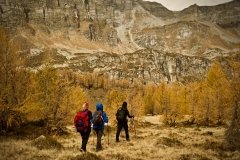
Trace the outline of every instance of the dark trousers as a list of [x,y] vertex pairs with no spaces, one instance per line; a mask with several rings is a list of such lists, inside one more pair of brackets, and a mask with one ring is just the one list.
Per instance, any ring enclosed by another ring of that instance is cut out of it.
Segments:
[[101,140],[103,133],[103,129],[97,130],[96,128],[95,131],[97,136],[97,140],[96,151],[98,151],[102,149]]
[[86,150],[86,146],[90,135],[91,129],[90,131],[84,132],[80,132],[82,139],[82,143],[81,150],[82,148],[85,152]]
[[98,151],[102,149],[102,145],[101,140],[102,142],[103,129],[95,129],[95,130],[97,137],[97,142],[96,151]]
[[129,140],[129,138],[128,125],[127,121],[122,121],[124,122],[118,122],[117,130],[116,137],[117,142],[119,140],[119,136],[122,129],[123,128],[124,128],[126,136],[126,139]]

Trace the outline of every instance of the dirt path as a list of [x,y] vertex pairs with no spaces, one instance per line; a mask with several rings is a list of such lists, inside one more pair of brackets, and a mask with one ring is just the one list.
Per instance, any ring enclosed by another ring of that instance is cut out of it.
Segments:
[[119,17],[120,23],[121,21],[121,25],[118,27],[116,29],[118,33],[119,38],[120,38],[122,43],[124,43],[130,48],[134,47],[136,49],[142,49],[142,47],[141,47],[135,43],[132,33],[132,30],[134,26],[136,19],[135,15],[136,9],[132,9],[134,10],[131,10],[129,14],[130,18],[126,20],[127,19],[123,16],[128,16],[126,15],[122,15]]

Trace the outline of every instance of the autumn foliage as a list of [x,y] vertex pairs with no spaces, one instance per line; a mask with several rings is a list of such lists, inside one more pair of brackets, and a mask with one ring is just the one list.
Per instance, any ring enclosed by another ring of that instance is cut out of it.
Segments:
[[[26,123],[32,121],[44,120],[46,123],[46,131],[49,133],[60,133],[67,124],[71,123],[75,113],[81,109],[82,103],[89,100],[92,110],[98,101],[102,101],[109,116],[110,122],[114,122],[117,109],[121,106],[123,101],[127,101],[130,113],[138,117],[148,114],[160,114],[164,116],[164,122],[170,126],[174,126],[180,123],[188,124],[211,125],[219,125],[226,124],[231,126],[228,135],[230,141],[232,135],[239,134],[234,132],[236,128],[240,129],[239,122],[240,117],[239,110],[239,66],[239,62],[229,59],[233,65],[231,67],[233,76],[226,75],[226,72],[219,61],[213,62],[206,76],[200,81],[185,84],[177,82],[168,83],[164,82],[154,83],[146,83],[140,80],[134,79],[130,81],[123,79],[112,79],[102,72],[88,73],[77,73],[69,69],[58,70],[51,65],[51,60],[46,60],[46,63],[37,70],[33,70],[26,67],[24,53],[19,51],[20,46],[9,39],[9,35],[2,29],[0,29],[0,100],[0,130],[6,132],[14,128],[20,127],[22,123]],[[96,92],[101,89],[101,95],[92,96],[92,92]]]

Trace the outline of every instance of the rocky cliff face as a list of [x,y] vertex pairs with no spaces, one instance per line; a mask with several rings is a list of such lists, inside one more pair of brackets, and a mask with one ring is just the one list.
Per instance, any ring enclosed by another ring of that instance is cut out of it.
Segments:
[[134,5],[135,1],[127,0],[121,1],[123,0],[38,0],[40,1],[32,0],[3,0],[0,2],[1,20],[1,25],[8,27],[16,27],[16,26],[26,22],[29,23],[34,23],[43,24],[52,28],[81,28],[81,22],[86,20],[91,22],[104,20],[106,24],[113,25],[115,11],[124,11],[132,9]]
[[[88,66],[92,69],[96,69],[105,73],[109,73],[110,76],[118,79],[124,77],[131,77],[130,79],[134,78],[139,79],[146,81],[152,81],[156,82],[163,81],[182,81],[182,82],[195,79],[201,79],[208,68],[210,64],[209,60],[197,57],[191,57],[166,53],[158,51],[150,50],[140,50],[130,54],[126,54],[119,56],[115,55],[103,54],[98,54],[95,60],[91,54],[91,56],[87,55],[80,61],[84,63],[77,63],[80,65],[79,68],[83,68],[80,66]],[[194,75],[194,71],[198,73],[198,76]]]
[[[217,56],[227,55],[229,51],[236,47],[239,37],[238,35],[233,35],[229,33],[220,31],[224,29],[218,28],[212,26],[207,23],[195,21],[190,21],[184,22],[180,21],[173,24],[162,26],[164,27],[146,28],[136,34],[135,35],[135,42],[140,46],[147,48],[151,48],[159,50],[164,50],[170,52],[182,54],[187,55],[200,55],[204,57],[209,58]],[[219,51],[216,53],[215,51]]]
[[14,35],[13,39],[21,39],[24,43],[29,59],[29,65],[34,68],[38,67],[42,64],[39,59],[43,53],[51,53],[55,62],[55,67],[69,67],[84,72],[104,72],[115,78],[126,78],[126,77],[143,79],[145,81],[186,81],[200,78],[207,70],[212,60],[216,57],[231,56],[231,53],[240,51],[240,33],[239,29],[240,9],[240,0],[235,0],[229,3],[208,7],[200,7],[196,5],[191,6],[182,11],[176,12],[170,11],[160,4],[156,3],[139,0],[33,0],[0,0],[0,25],[8,30]]
[[[176,81],[185,82],[199,80],[204,77],[204,75],[211,64],[210,60],[204,58],[193,56],[185,56],[177,54],[167,53],[155,50],[144,49],[136,52],[121,55],[102,52],[92,53],[93,54],[85,53],[78,53],[72,54],[66,51],[62,50],[55,51],[55,54],[51,55],[54,60],[55,67],[61,68],[70,68],[76,71],[81,72],[95,73],[108,75],[110,78],[121,79],[126,79],[130,80],[137,79],[147,82],[151,81],[157,83],[161,81],[172,82]],[[32,61],[30,61],[31,68],[38,68],[43,64],[39,63],[34,65],[34,61],[36,57],[32,57]],[[40,52],[36,55],[37,51],[32,49],[32,53],[36,53],[35,54],[38,60],[42,56],[43,52],[39,51]]]

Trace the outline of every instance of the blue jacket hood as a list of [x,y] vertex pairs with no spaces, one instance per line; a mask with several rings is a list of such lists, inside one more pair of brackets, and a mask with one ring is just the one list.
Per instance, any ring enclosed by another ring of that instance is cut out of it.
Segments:
[[[102,103],[98,103],[96,106],[96,110],[98,111],[101,111],[102,113],[103,122],[105,122],[101,124],[100,125],[98,124],[93,124],[93,129],[98,130],[102,130],[104,128],[104,123],[106,123],[108,123],[108,119],[107,114],[103,111],[103,107]],[[96,111],[95,111],[93,115],[93,120],[94,118],[95,113],[96,115]]]
[[96,106],[96,110],[100,110],[103,111],[103,107],[102,103],[98,103]]

